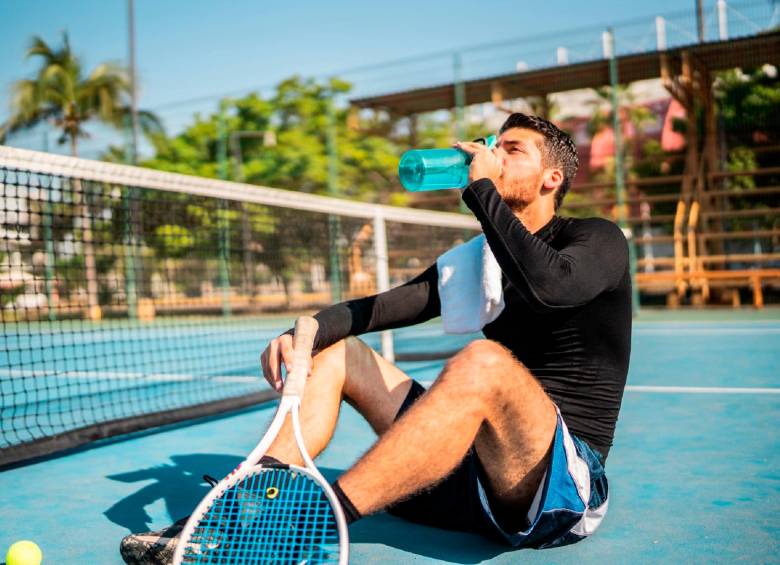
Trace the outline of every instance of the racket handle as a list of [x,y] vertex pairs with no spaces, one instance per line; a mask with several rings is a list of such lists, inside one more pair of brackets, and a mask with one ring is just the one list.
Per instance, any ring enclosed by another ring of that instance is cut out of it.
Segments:
[[296,320],[293,341],[293,363],[292,368],[286,379],[283,391],[283,396],[295,396],[302,397],[308,375],[309,361],[311,357],[314,341],[318,328],[318,321],[312,317],[306,316],[301,316]]

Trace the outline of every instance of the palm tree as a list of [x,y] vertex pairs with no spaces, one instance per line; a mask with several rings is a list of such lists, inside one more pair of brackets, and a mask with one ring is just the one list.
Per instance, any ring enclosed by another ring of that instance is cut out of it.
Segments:
[[[84,127],[86,122],[97,120],[120,129],[126,122],[131,111],[128,102],[131,86],[131,80],[126,70],[114,64],[104,63],[99,65],[85,78],[80,60],[72,51],[67,33],[63,33],[62,47],[53,48],[40,37],[34,36],[26,53],[26,58],[40,57],[41,63],[35,78],[19,80],[12,87],[12,115],[0,128],[0,143],[4,143],[9,134],[32,128],[42,123],[49,123],[62,131],[57,143],[63,144],[69,142],[71,155],[78,156],[78,140],[89,136]],[[82,191],[80,179],[73,179],[76,194],[81,196],[80,207],[89,311],[89,318],[99,319],[98,288],[89,206],[86,196]],[[139,122],[143,132],[147,135],[163,133],[159,118],[150,112],[140,111]]]
[[[26,53],[25,58],[40,57],[42,61],[35,78],[19,80],[12,87],[12,115],[0,128],[0,143],[4,142],[9,134],[32,128],[46,121],[61,129],[60,144],[69,142],[72,156],[78,156],[78,139],[90,137],[83,127],[85,123],[96,119],[119,129],[125,125],[130,114],[130,107],[127,103],[130,94],[131,82],[127,71],[114,63],[101,63],[85,78],[80,60],[72,51],[67,33],[63,33],[63,42],[60,48],[54,49],[40,37],[34,36]],[[152,112],[139,110],[139,122],[143,133],[148,136],[163,133],[160,121]]]

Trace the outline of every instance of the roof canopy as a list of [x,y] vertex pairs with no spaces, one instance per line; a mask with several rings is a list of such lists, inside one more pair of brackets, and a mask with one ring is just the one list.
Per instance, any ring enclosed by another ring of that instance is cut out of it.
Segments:
[[[686,50],[699,67],[712,71],[729,69],[737,67],[749,68],[768,63],[776,65],[780,64],[780,31],[745,38],[698,44],[666,50],[617,57],[620,83],[628,83],[640,80],[660,77],[660,62],[662,57],[667,57],[672,71],[678,72],[681,65],[681,54]],[[530,96],[538,96],[578,89],[601,87],[609,84],[609,59],[602,59],[593,61],[483,78],[464,82],[466,104],[490,103],[495,92],[500,92],[502,99],[512,99]],[[454,83],[351,100],[354,107],[385,110],[397,115],[409,115],[453,108],[455,104]]]

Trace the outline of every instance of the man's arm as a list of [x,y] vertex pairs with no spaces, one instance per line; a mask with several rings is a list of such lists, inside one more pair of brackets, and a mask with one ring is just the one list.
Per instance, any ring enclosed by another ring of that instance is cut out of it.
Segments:
[[421,274],[404,284],[382,293],[333,305],[314,315],[320,325],[314,347],[315,352],[322,350],[348,336],[408,326],[424,322],[440,315],[440,303],[437,286],[438,282],[437,267],[435,263]]
[[474,182],[464,191],[463,199],[480,222],[490,247],[509,282],[519,290],[531,307],[539,312],[580,306],[587,303],[601,293],[617,286],[624,275],[628,260],[628,247],[624,236],[616,225],[605,220],[593,219],[582,223],[582,228],[575,231],[564,248],[556,250],[527,230],[500,196],[491,180],[483,179]]
[[[426,321],[440,315],[440,302],[438,292],[438,272],[435,263],[419,275],[405,284],[374,296],[348,301],[331,306],[314,315],[320,324],[313,348],[315,354],[348,336],[412,325]],[[264,377],[275,390],[282,391],[281,369],[282,363],[290,370],[293,359],[292,337],[293,329],[291,329],[271,341],[261,355],[261,364]]]

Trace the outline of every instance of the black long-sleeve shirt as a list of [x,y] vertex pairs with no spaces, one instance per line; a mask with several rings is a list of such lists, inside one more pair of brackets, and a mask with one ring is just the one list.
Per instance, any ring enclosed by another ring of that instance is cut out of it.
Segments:
[[[611,222],[599,218],[579,219],[555,217],[535,234],[528,231],[502,199],[489,179],[473,182],[464,192],[463,199],[480,222],[491,249],[502,270],[505,308],[498,318],[483,328],[484,336],[504,345],[530,370],[559,408],[567,426],[606,458],[611,446],[628,370],[631,334],[631,293],[627,243],[620,229]],[[347,336],[417,324],[441,315],[437,267],[434,263],[420,275],[403,285],[380,294],[335,305],[317,314],[320,325],[314,349],[322,349]]]

